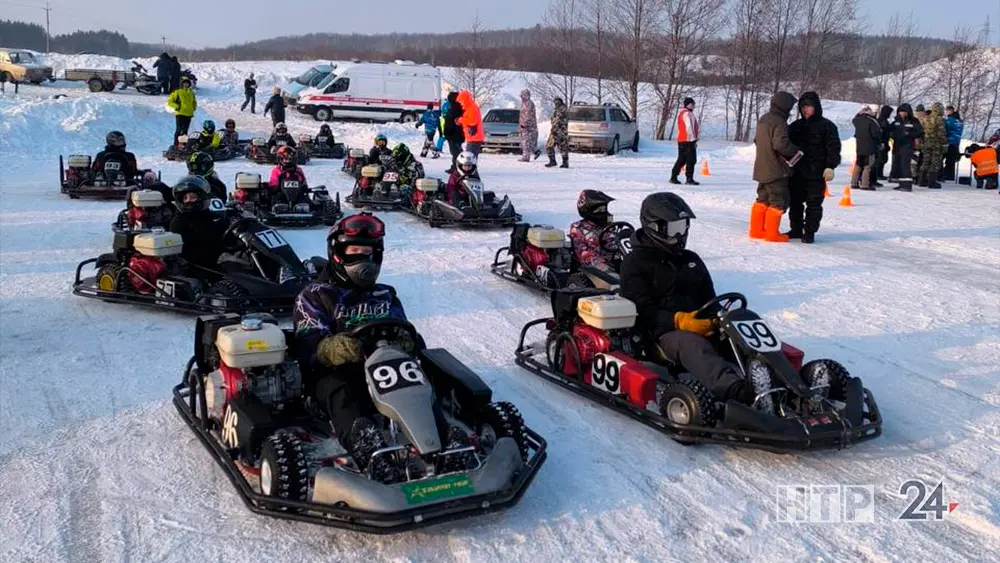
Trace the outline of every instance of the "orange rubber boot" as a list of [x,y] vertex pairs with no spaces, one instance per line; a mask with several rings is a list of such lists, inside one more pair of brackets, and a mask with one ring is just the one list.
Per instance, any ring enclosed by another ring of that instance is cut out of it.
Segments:
[[768,207],[766,211],[764,228],[765,234],[764,238],[766,241],[783,243],[788,242],[789,236],[785,235],[780,232],[780,224],[784,211],[780,209]]
[[765,236],[765,218],[768,207],[765,203],[755,202],[752,207],[750,222],[749,237],[755,239],[763,239]]

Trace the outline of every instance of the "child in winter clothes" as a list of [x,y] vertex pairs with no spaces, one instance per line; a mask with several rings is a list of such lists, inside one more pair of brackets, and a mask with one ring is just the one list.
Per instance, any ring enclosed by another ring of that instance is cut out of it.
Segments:
[[429,103],[420,120],[415,127],[419,128],[422,124],[426,137],[420,155],[422,157],[426,157],[429,152],[433,147],[432,158],[439,158],[440,154],[434,144],[434,138],[438,130],[440,122],[440,112],[434,109],[434,104]]
[[617,271],[620,265],[615,263],[620,258],[607,249],[615,246],[614,235],[609,232],[604,232],[605,228],[612,223],[613,217],[607,207],[615,199],[600,191],[596,190],[583,190],[578,197],[577,207],[581,220],[575,222],[570,225],[569,236],[572,242],[574,256],[579,264],[594,267],[604,271]]

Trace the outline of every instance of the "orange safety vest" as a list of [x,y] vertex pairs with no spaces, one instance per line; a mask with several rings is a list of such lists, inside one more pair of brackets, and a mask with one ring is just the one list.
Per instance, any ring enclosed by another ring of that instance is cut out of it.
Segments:
[[457,100],[462,108],[464,114],[455,121],[462,126],[466,142],[475,143],[480,143],[484,142],[485,138],[480,108],[473,98],[470,92],[463,90],[459,94]]
[[991,147],[987,147],[977,150],[971,157],[971,161],[975,169],[975,175],[978,179],[998,174],[998,169],[997,150]]
[[677,131],[677,143],[694,142],[698,140],[699,126],[698,121],[691,110],[685,107],[680,110],[678,114]]

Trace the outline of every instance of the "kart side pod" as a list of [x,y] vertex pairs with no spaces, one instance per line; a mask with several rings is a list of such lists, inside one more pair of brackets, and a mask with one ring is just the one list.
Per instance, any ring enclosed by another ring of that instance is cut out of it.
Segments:
[[578,300],[577,311],[583,322],[590,326],[603,330],[612,330],[627,329],[634,326],[637,315],[636,306],[631,300],[615,295],[598,295],[594,296],[583,297]]

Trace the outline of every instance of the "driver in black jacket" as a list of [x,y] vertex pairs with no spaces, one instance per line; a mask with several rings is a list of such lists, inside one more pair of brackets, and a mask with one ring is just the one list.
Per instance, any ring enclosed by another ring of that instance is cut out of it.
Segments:
[[[348,333],[351,329],[373,320],[388,318],[406,320],[404,309],[392,286],[377,283],[383,256],[384,223],[375,216],[363,212],[340,219],[330,230],[327,238],[328,266],[313,283],[305,287],[296,299],[294,314],[296,345],[307,388],[330,417],[339,440],[361,470],[367,470],[371,454],[387,444],[371,416],[376,412],[370,397],[363,368],[362,343]],[[399,467],[383,456],[375,459],[371,470],[374,480],[386,483],[397,482],[404,478]],[[408,336],[396,342],[401,348],[411,353],[415,352],[416,344]]]
[[711,276],[706,266],[697,254],[685,248],[690,222],[696,216],[682,198],[672,193],[653,193],[642,202],[640,214],[641,228],[635,232],[631,240],[633,251],[623,261],[621,272],[621,295],[635,303],[638,313],[637,326],[646,331],[654,338],[668,360],[683,367],[720,401],[731,399],[746,403],[753,402],[752,390],[731,364],[721,357],[708,337],[715,328],[712,320],[694,318],[694,312],[716,296]]
[[120,171],[126,180],[132,180],[138,174],[137,162],[135,154],[126,150],[126,139],[123,133],[119,131],[110,131],[106,136],[106,147],[96,155],[91,168],[96,172],[105,173],[105,169],[109,161],[118,159]]
[[225,250],[223,237],[229,225],[229,212],[210,212],[208,205],[211,195],[211,188],[205,179],[195,176],[185,176],[172,189],[174,202],[179,211],[171,221],[169,230],[182,236],[183,245],[182,256],[189,264],[217,272],[219,258]]

